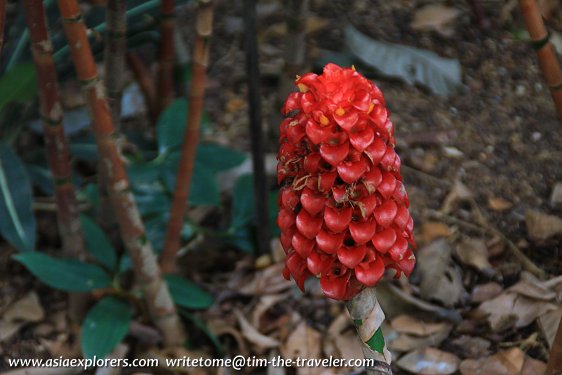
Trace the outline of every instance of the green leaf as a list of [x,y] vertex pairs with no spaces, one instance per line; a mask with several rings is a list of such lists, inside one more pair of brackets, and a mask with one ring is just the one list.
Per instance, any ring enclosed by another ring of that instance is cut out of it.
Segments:
[[35,95],[37,91],[36,76],[34,64],[26,63],[14,67],[0,77],[0,112],[9,102],[24,102],[32,99]]
[[418,83],[427,87],[436,94],[443,96],[451,95],[462,87],[462,79],[461,66],[458,60],[441,57],[430,51],[407,46],[376,41],[361,33],[352,26],[348,26],[345,30],[345,36],[346,44],[353,53],[364,63],[376,69],[386,76],[397,77],[412,85]]
[[253,182],[253,176],[249,173],[238,178],[233,190],[232,207],[232,218],[230,228],[241,228],[249,224],[255,217],[255,198]]
[[169,197],[166,193],[163,188],[161,188],[153,193],[149,193],[134,191],[135,200],[137,204],[139,211],[143,217],[152,215],[157,214],[167,213],[169,211],[171,202]]
[[246,159],[246,155],[244,153],[216,144],[208,143],[198,145],[196,153],[196,162],[204,166],[214,172],[218,172],[230,169],[243,163]]
[[81,344],[84,357],[89,358],[105,358],[123,339],[127,335],[132,316],[132,312],[129,304],[113,296],[107,296],[102,299],[89,310],[81,328]]
[[366,343],[371,349],[377,352],[382,353],[383,353],[385,345],[385,342],[384,337],[382,332],[382,328],[379,327],[379,328],[373,335]]
[[33,251],[35,247],[36,233],[36,228],[35,219],[32,210],[32,195],[31,184],[24,165],[20,159],[7,145],[0,143],[0,233],[8,242],[21,251]]
[[27,164],[26,167],[27,173],[32,183],[41,189],[41,191],[47,195],[54,195],[54,188],[52,175],[49,169],[39,165],[33,165]]
[[[146,235],[149,241],[153,246],[155,252],[159,254],[162,250],[165,238],[167,224],[168,222],[168,217],[167,213],[145,220],[145,225]],[[195,233],[191,225],[184,223],[181,234],[182,241],[186,241],[193,237]]]
[[[181,98],[176,100],[165,109],[157,121],[156,130],[159,152],[163,153],[171,151],[180,147],[183,141],[183,136],[185,131],[188,105],[186,98]],[[203,129],[209,126],[209,118],[205,113],[202,115],[200,127]]]
[[117,263],[116,251],[100,227],[90,218],[81,214],[80,219],[82,224],[86,246],[90,254],[101,264],[111,271],[115,270]]
[[254,251],[255,246],[254,239],[255,235],[250,226],[242,226],[244,227],[232,228],[229,231],[229,235],[227,239],[228,243],[243,251],[250,253]]
[[26,252],[14,256],[14,259],[21,263],[36,277],[43,282],[53,288],[69,292],[85,292],[102,288],[110,287],[112,283],[111,277],[107,273],[97,266],[79,261],[74,259],[58,259],[39,252]]
[[278,202],[278,198],[279,190],[271,192],[270,191],[268,205],[268,209],[270,229],[272,235],[278,237],[280,234],[280,229],[276,223],[276,219],[278,214],[279,207]]
[[69,145],[72,156],[77,159],[94,162],[98,160],[98,154],[97,147],[95,143],[79,143],[73,142]]
[[198,287],[197,285],[190,281],[186,280],[179,276],[175,275],[167,275],[165,278],[171,295],[175,303],[179,306],[191,309],[205,309],[211,306],[214,303],[212,295]]
[[[189,197],[189,204],[195,206],[217,206],[220,202],[220,191],[214,173],[200,163],[196,162],[192,176]],[[163,168],[161,168],[161,174],[164,184],[170,193],[174,191],[179,159],[179,152],[174,152],[166,157]]]

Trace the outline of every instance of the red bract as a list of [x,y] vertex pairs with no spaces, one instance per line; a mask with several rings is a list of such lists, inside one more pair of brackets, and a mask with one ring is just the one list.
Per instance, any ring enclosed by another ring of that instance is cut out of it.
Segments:
[[394,129],[381,91],[370,81],[351,68],[344,68],[328,63],[321,75],[310,73],[298,78],[295,83],[300,90],[289,95],[281,112],[287,117],[280,126],[280,148],[278,156],[278,180],[281,185],[279,204],[280,208],[277,221],[281,231],[281,243],[287,255],[284,276],[288,279],[292,276],[302,290],[307,277],[314,276],[320,278],[320,284],[327,297],[342,300],[351,299],[366,286],[374,286],[383,276],[385,269],[394,269],[398,278],[403,273],[409,277],[415,263],[414,254],[413,221],[407,209],[409,204],[400,173],[400,159],[395,152]]

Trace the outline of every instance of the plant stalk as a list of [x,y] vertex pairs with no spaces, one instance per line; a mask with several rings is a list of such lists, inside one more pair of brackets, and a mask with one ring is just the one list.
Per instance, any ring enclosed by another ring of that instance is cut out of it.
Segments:
[[558,329],[551,350],[549,359],[546,370],[545,375],[562,375],[562,318],[558,327]]
[[160,262],[163,273],[169,273],[174,271],[177,252],[180,246],[180,239],[186,210],[187,210],[191,179],[195,162],[196,150],[199,138],[199,131],[203,107],[207,69],[209,57],[210,38],[212,34],[213,4],[212,0],[199,0],[196,24],[196,34],[192,67],[192,80],[189,97],[188,114],[176,180],[172,205],[170,211],[170,217],[167,228],[163,250]]
[[159,51],[159,63],[158,78],[159,112],[163,111],[173,100],[173,80],[174,58],[175,53],[174,42],[175,14],[174,16],[175,6],[175,0],[162,0],[160,10],[160,31],[161,33]]
[[385,319],[385,316],[376,297],[375,288],[366,288],[358,294],[351,300],[347,302],[347,308],[355,326],[360,339],[362,343],[362,347],[365,358],[371,362],[366,365],[366,372],[370,375],[392,375],[391,365],[391,355],[386,346],[381,326]]
[[58,227],[61,235],[65,256],[74,258],[85,259],[86,255],[82,229],[74,187],[72,183],[72,170],[69,146],[62,122],[63,110],[60,100],[56,69],[53,57],[53,48],[48,33],[48,29],[42,0],[27,0],[23,2],[27,25],[30,33],[32,53],[35,64],[39,89],[39,97],[41,114],[50,170],[54,180]]
[[121,103],[124,81],[126,41],[126,33],[127,29],[126,20],[126,0],[108,0],[106,8],[107,35],[104,46],[104,58],[106,79],[107,97],[110,106],[113,123],[116,129],[120,130],[121,108]]
[[258,247],[259,253],[265,254],[269,253],[270,243],[268,204],[268,195],[267,176],[265,172],[264,152],[264,137],[262,129],[262,119],[260,85],[259,54],[258,50],[256,16],[256,0],[244,0],[244,7],[245,37],[246,59],[246,68],[248,83],[248,90],[250,133],[253,164],[254,185],[257,221]]
[[184,345],[186,336],[170,294],[162,277],[151,245],[147,239],[143,223],[133,196],[120,151],[115,136],[115,130],[105,95],[103,83],[98,76],[95,63],[77,0],[58,0],[59,7],[66,37],[71,48],[72,57],[78,77],[82,84],[92,118],[92,124],[107,186],[111,205],[117,220],[122,238],[132,260],[137,282],[141,286],[150,317],[163,334],[165,346]]
[[530,35],[532,44],[537,53],[539,65],[542,71],[545,80],[550,90],[559,118],[562,123],[562,73],[555,49],[550,40],[550,34],[544,24],[541,13],[535,0],[519,0],[519,5],[528,31]]

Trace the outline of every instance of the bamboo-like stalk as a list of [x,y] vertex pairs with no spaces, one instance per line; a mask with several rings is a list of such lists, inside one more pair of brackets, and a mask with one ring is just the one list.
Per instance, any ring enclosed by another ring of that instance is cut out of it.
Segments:
[[562,375],[562,318],[558,327],[558,329],[551,350],[549,359],[546,370],[545,375]]
[[257,226],[258,242],[258,249],[261,254],[269,253],[270,243],[268,205],[268,191],[267,176],[265,172],[264,151],[264,138],[262,128],[259,58],[257,37],[256,12],[256,0],[245,0],[244,5],[245,37],[246,61],[246,68],[248,83],[248,90],[250,133],[253,165],[254,185],[257,222],[260,224]]
[[362,343],[362,347],[365,358],[371,363],[366,363],[366,372],[370,375],[392,375],[391,362],[391,355],[386,346],[381,327],[385,319],[384,313],[376,297],[375,288],[366,288],[346,304],[351,318],[357,330],[359,336]]
[[121,106],[121,102],[124,82],[126,39],[126,33],[127,29],[126,20],[126,0],[107,0],[106,12],[107,34],[105,42],[104,54],[105,72],[107,79],[105,80],[107,91],[107,96],[111,111],[113,123],[116,129],[120,130]]
[[54,180],[58,227],[61,235],[65,256],[84,259],[86,255],[76,196],[71,177],[72,170],[69,146],[62,123],[63,111],[59,96],[59,91],[53,54],[53,48],[48,33],[48,29],[42,0],[27,0],[23,2],[27,25],[30,33],[32,53],[36,68],[41,114],[50,170]]
[[72,57],[78,77],[82,84],[92,118],[92,125],[106,181],[111,204],[119,226],[121,236],[132,260],[136,278],[143,292],[148,311],[153,321],[162,332],[166,346],[184,345],[185,334],[170,294],[161,276],[153,250],[145,234],[145,230],[137,206],[130,188],[122,157],[115,138],[115,131],[105,95],[103,82],[98,77],[95,63],[77,0],[58,0],[59,7],[66,37],[71,48]]
[[528,31],[530,35],[533,46],[537,53],[539,65],[542,71],[545,80],[550,90],[557,111],[560,119],[562,122],[562,71],[553,45],[550,41],[550,35],[544,24],[540,11],[535,0],[519,0],[519,4]]
[[173,101],[173,79],[174,57],[174,35],[175,21],[174,16],[175,4],[175,0],[162,0],[160,10],[160,30],[161,34],[160,38],[159,55],[158,86],[159,111],[163,110]]
[[150,119],[153,124],[156,121],[158,114],[156,99],[156,89],[149,70],[136,53],[132,52],[126,52],[126,58],[127,66],[131,71],[140,87],[144,97]]
[[0,0],[0,55],[1,53],[3,48],[4,40],[4,32],[5,24],[6,12],[7,0]]
[[160,262],[163,273],[173,272],[177,253],[180,243],[180,236],[185,214],[187,209],[191,178],[195,161],[196,150],[198,143],[200,126],[205,89],[206,73],[209,57],[209,44],[212,33],[213,5],[211,0],[199,0],[196,24],[196,34],[192,65],[192,80],[189,97],[188,115],[176,180],[172,205],[170,211],[170,216],[166,233],[164,246]]

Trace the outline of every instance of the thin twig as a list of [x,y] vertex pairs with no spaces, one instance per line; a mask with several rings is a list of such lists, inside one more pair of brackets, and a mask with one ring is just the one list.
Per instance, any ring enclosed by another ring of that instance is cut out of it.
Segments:
[[162,0],[160,10],[160,42],[158,79],[159,113],[163,110],[170,104],[173,99],[173,73],[175,49],[174,46],[174,35],[175,21],[174,16],[175,4],[175,0]]
[[512,254],[519,262],[524,269],[541,279],[545,279],[547,275],[544,271],[534,264],[518,247],[501,232],[488,224],[485,228],[481,226],[434,210],[428,210],[427,214],[431,217],[442,220],[451,224],[459,225],[474,231],[485,234],[490,234],[501,238],[507,245]]
[[136,278],[142,289],[144,299],[152,320],[161,331],[167,346],[184,345],[185,334],[170,294],[162,277],[152,247],[146,237],[144,226],[130,187],[122,157],[115,138],[115,132],[104,91],[104,86],[97,74],[97,70],[78,3],[74,0],[58,0],[59,10],[77,74],[82,84],[92,116],[92,125],[104,173],[111,204],[118,223],[122,238],[132,260]]
[[262,126],[259,61],[257,37],[256,14],[256,4],[255,0],[244,0],[244,7],[245,37],[246,59],[246,68],[248,83],[249,119],[250,123],[250,133],[252,152],[254,184],[257,222],[258,246],[259,253],[264,254],[269,253],[270,243],[268,203],[268,199],[267,176],[265,172],[264,152],[264,138]]
[[202,114],[209,55],[209,44],[212,33],[213,5],[211,0],[199,0],[196,27],[196,34],[192,70],[192,81],[190,91],[187,123],[183,141],[171,208],[164,246],[160,261],[163,273],[169,273],[174,271],[177,252],[180,246],[180,239],[185,213],[187,209],[192,174],[195,162],[196,149],[198,144],[200,123]]
[[520,7],[526,26],[531,38],[531,43],[537,54],[539,64],[546,82],[550,90],[557,111],[561,122],[562,120],[562,73],[555,49],[550,39],[550,34],[544,24],[542,16],[535,0],[519,0]]

